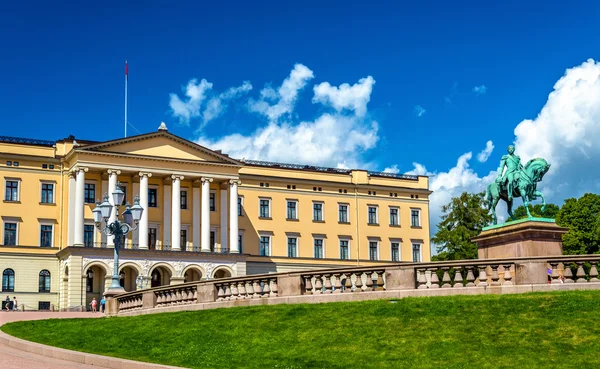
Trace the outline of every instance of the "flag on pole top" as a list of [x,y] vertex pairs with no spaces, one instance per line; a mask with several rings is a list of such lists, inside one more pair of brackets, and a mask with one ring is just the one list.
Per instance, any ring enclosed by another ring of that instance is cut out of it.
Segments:
[[128,80],[128,63],[126,59],[125,68],[125,75]]

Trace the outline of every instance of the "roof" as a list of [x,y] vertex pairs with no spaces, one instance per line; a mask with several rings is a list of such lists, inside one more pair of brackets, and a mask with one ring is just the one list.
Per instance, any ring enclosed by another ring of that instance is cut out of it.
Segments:
[[41,146],[52,147],[55,145],[55,141],[43,140],[26,138],[22,138],[6,136],[0,136],[0,142],[5,143],[32,145]]

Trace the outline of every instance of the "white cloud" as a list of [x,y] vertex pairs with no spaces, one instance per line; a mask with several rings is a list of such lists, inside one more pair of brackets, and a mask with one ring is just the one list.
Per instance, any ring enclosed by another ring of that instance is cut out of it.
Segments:
[[242,95],[252,90],[252,86],[249,81],[244,81],[242,85],[237,87],[233,87],[228,89],[224,92],[218,95],[211,98],[207,103],[203,113],[203,124],[200,128],[205,125],[210,121],[218,117],[227,109],[229,101],[238,98]]
[[180,123],[189,124],[190,120],[200,115],[200,108],[203,101],[205,100],[207,92],[212,89],[213,84],[204,79],[199,82],[195,79],[191,79],[188,83],[184,90],[186,99],[180,99],[177,94],[173,93],[170,94],[170,106],[174,117],[179,118]]
[[338,87],[331,86],[327,81],[313,87],[314,92],[313,103],[321,103],[325,105],[330,105],[339,112],[345,109],[354,111],[357,116],[364,116],[367,110],[366,106],[370,100],[373,85],[375,84],[375,80],[370,76],[359,80],[358,82],[351,86],[347,83],[344,83]]
[[272,121],[276,121],[281,117],[292,112],[298,95],[298,92],[303,89],[310,80],[314,78],[313,71],[301,64],[296,64],[288,77],[283,82],[277,91],[268,86],[261,90],[261,98],[257,100],[250,99],[249,106],[250,111],[256,112],[267,117]]
[[476,94],[477,96],[485,94],[487,91],[487,87],[484,85],[481,85],[473,87],[472,92]]
[[385,173],[398,174],[400,171],[397,165],[394,165],[390,167],[386,167],[383,171]]
[[477,160],[482,163],[486,162],[490,156],[494,149],[493,141],[489,140],[488,140],[486,144],[486,145],[485,149],[480,152],[477,156]]
[[423,107],[419,105],[415,105],[414,110],[417,117],[420,117],[426,113],[426,111]]

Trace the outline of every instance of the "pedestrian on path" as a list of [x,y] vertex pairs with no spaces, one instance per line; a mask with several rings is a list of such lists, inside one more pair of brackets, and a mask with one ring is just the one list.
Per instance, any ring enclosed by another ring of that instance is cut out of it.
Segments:
[[95,297],[94,297],[92,301],[91,300],[90,304],[92,308],[92,312],[95,313],[97,308],[97,301]]
[[10,298],[7,294],[6,298],[5,303],[6,301],[5,308],[8,313],[10,310],[10,306],[11,306],[10,304],[11,300],[10,302]]
[[101,312],[104,313],[105,311],[105,298],[104,295],[100,301]]
[[13,310],[14,312],[18,311],[18,304],[16,296],[14,296],[13,299]]

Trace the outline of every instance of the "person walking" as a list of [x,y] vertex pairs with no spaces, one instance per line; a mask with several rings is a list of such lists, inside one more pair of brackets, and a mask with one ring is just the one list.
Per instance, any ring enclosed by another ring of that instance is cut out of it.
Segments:
[[95,297],[94,297],[92,301],[90,303],[92,310],[93,313],[95,313],[97,308],[97,301]]
[[103,314],[105,311],[105,298],[104,295],[100,301],[100,305],[101,311]]
[[13,299],[13,304],[12,308],[13,312],[15,312],[19,310],[18,308],[18,304],[16,296],[14,296]]
[[10,298],[7,294],[5,302],[5,308],[8,313],[10,310],[11,304],[10,306],[11,300],[10,302]]

